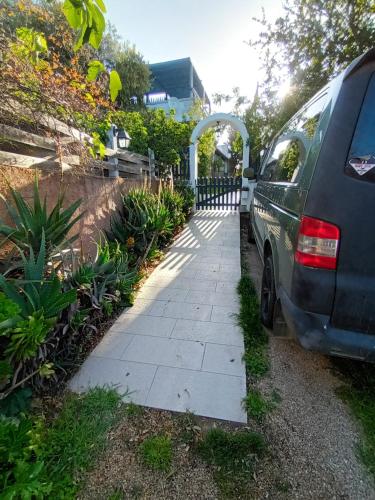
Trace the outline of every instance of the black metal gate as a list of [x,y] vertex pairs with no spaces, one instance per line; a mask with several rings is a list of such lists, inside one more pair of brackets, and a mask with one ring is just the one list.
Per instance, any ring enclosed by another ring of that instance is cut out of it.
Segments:
[[235,210],[239,208],[242,182],[242,177],[214,177],[212,178],[198,178],[196,181],[196,206],[197,210],[211,210],[230,209]]

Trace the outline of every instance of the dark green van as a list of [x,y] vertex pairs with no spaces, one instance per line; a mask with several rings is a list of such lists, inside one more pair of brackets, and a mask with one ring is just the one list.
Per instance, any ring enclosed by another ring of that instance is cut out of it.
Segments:
[[282,313],[290,331],[305,348],[335,355],[375,362],[375,50],[372,49],[354,61],[347,69],[313,97],[283,128],[273,140],[259,172],[250,211],[250,237],[255,240],[264,265],[261,295],[261,314],[263,323],[270,329]]

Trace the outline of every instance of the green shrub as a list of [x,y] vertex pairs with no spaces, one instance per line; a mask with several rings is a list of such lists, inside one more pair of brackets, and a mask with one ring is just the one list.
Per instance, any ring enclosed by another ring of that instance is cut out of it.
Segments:
[[139,450],[141,454],[142,459],[146,465],[154,469],[166,471],[170,469],[172,458],[172,446],[170,437],[159,435],[161,436],[153,436],[145,439],[145,441],[140,445]]
[[[72,274],[71,279],[72,286],[76,287],[80,290],[82,301],[85,306],[92,307],[103,310],[106,316],[110,316],[113,311],[113,303],[128,303],[132,293],[134,285],[138,277],[135,271],[129,269],[128,258],[127,253],[120,249],[119,243],[111,244],[105,239],[101,238],[101,240],[97,245],[97,254],[94,262],[88,262],[84,263]],[[83,299],[87,298],[88,302]]]
[[20,192],[14,189],[9,186],[13,204],[1,196],[5,204],[13,225],[9,226],[5,224],[0,220],[0,235],[4,236],[3,243],[10,240],[27,254],[31,248],[35,255],[38,254],[43,233],[45,240],[45,249],[48,257],[52,252],[70,245],[78,238],[78,234],[67,239],[67,234],[83,214],[78,215],[73,220],[73,215],[81,204],[81,200],[78,200],[67,209],[63,209],[64,195],[60,193],[56,203],[49,214],[46,205],[46,197],[42,205],[40,197],[37,177],[35,178],[34,187],[34,201],[33,206],[29,205]]
[[183,211],[185,215],[185,219],[191,215],[193,207],[195,203],[195,194],[194,190],[190,185],[188,181],[180,181],[175,183],[175,190],[182,196],[183,202]]
[[174,229],[183,225],[185,221],[184,206],[184,199],[180,193],[164,187],[160,194],[160,199],[163,204],[168,210],[170,219]]
[[173,233],[173,227],[168,209],[160,201],[157,196],[145,190],[131,190],[128,194],[123,196],[122,205],[122,211],[116,216],[111,219],[110,230],[108,233],[109,240],[118,242],[125,247],[130,254],[134,254],[138,264],[143,262],[152,250],[157,248],[159,239],[162,238],[168,239]]
[[2,492],[2,498],[12,499],[25,498],[46,498],[50,492],[52,487],[51,482],[45,473],[45,465],[39,456],[39,428],[29,419],[25,417],[21,417],[20,419],[0,417],[0,481]]
[[8,334],[9,338],[9,342],[4,353],[8,358],[10,360],[18,362],[27,360],[35,356],[40,345],[43,344],[48,334],[51,330],[55,323],[55,319],[45,319],[42,311],[35,312],[25,320],[19,321],[14,328],[11,329]]
[[7,321],[12,318],[19,315],[20,311],[20,307],[14,302],[6,297],[4,293],[0,292],[0,323]]
[[62,284],[54,272],[47,272],[45,261],[46,261],[44,232],[43,232],[37,259],[31,247],[27,258],[21,250],[22,266],[22,277],[10,280],[0,274],[0,287],[5,293],[6,298],[16,304],[18,313],[0,323],[0,330],[2,338],[2,351],[0,383],[2,405],[12,404],[11,393],[35,375],[42,377],[48,377],[53,373],[51,364],[47,362],[45,350],[40,349],[64,309],[76,301],[76,290],[62,291]]

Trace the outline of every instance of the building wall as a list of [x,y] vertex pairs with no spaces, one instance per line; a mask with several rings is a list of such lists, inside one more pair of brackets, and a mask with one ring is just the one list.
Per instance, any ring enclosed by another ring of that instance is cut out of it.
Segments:
[[[125,193],[134,188],[145,186],[145,181],[121,178],[107,178],[72,172],[61,174],[57,172],[46,173],[45,171],[38,171],[41,196],[47,196],[47,205],[50,207],[54,205],[61,189],[65,192],[65,202],[63,206],[67,207],[81,197],[82,204],[78,212],[84,212],[83,216],[71,231],[71,235],[79,233],[79,238],[73,245],[81,249],[86,256],[94,257],[96,250],[95,243],[98,239],[100,232],[109,229],[110,218],[121,207],[121,194]],[[35,170],[0,166],[0,193],[9,200],[9,189],[7,185],[7,179],[12,187],[20,191],[29,203],[33,203],[33,187]],[[6,223],[10,222],[3,202],[0,199],[0,219]],[[155,192],[158,188],[158,181],[153,181],[151,188]]]

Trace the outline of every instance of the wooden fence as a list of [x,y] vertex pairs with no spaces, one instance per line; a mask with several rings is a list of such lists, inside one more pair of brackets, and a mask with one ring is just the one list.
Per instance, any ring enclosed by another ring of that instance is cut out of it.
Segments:
[[0,165],[35,169],[68,171],[75,167],[81,167],[85,173],[98,174],[110,177],[121,177],[135,179],[155,179],[155,168],[157,164],[151,153],[148,157],[123,150],[112,150],[106,147],[104,159],[100,160],[91,158],[84,146],[93,143],[92,137],[53,118],[44,116],[41,124],[43,128],[54,132],[52,137],[39,135],[18,129],[8,125],[0,124]]

